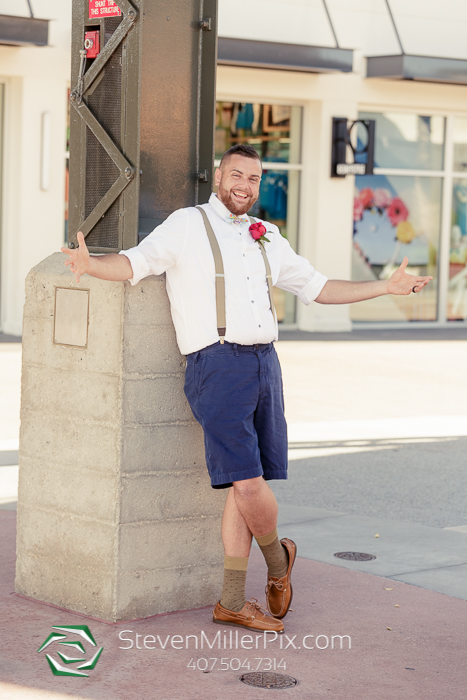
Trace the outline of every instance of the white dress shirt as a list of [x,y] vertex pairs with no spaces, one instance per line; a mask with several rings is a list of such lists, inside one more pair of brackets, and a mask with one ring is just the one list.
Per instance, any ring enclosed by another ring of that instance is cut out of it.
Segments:
[[[217,329],[214,259],[201,213],[194,206],[174,212],[136,247],[120,252],[130,259],[133,275],[130,281],[133,286],[148,275],[166,273],[166,285],[179,347],[182,354],[188,354],[220,341]],[[233,222],[231,213],[213,193],[208,203],[202,206],[210,221],[218,241],[224,264],[226,296],[226,341],[246,345],[271,342],[278,338],[277,323],[270,310],[265,267],[259,243],[253,239],[249,231],[250,223],[245,215],[241,223]],[[264,244],[271,270],[273,284],[298,296],[307,305],[318,296],[327,281],[326,277],[315,270],[307,260],[296,254],[275,225],[264,221],[269,241]]]

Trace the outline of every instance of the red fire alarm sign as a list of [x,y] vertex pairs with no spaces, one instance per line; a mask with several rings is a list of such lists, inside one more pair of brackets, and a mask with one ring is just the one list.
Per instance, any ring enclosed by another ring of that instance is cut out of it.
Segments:
[[87,58],[92,59],[96,58],[100,52],[100,42],[99,31],[90,31],[85,33],[85,40],[84,47],[87,52]]
[[120,9],[116,3],[112,0],[89,0],[89,19],[93,19],[105,17],[118,16],[122,14]]

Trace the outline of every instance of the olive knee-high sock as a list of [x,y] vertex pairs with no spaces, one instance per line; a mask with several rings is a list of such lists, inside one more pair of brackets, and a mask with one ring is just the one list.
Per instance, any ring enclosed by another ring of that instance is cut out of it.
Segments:
[[277,527],[270,534],[255,538],[262,552],[268,567],[268,574],[276,578],[281,578],[287,573],[288,563],[288,555],[285,549],[279,540],[277,532]]
[[224,577],[222,594],[220,602],[221,606],[233,612],[239,612],[245,604],[246,600],[245,588],[248,562],[248,557],[234,557],[224,556]]

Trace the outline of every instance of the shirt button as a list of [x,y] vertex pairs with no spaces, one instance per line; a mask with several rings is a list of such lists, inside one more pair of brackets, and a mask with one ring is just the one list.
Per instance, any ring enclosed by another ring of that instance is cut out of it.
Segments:
[[254,300],[251,300],[251,303],[254,303]]
[[245,257],[245,254],[243,254],[243,257]]
[[259,323],[258,327],[261,328],[261,325]]
[[248,280],[251,278],[247,277],[247,281]]

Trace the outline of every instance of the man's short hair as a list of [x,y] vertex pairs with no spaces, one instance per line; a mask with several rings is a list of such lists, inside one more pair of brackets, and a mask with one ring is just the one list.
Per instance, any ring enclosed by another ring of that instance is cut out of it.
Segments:
[[258,153],[253,146],[246,144],[236,144],[228,149],[223,155],[219,167],[222,167],[222,165],[230,156],[235,155],[240,155],[247,158],[259,160],[261,164],[261,159]]

